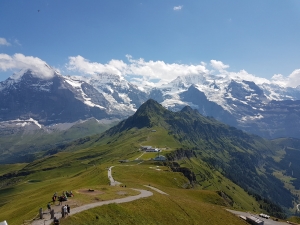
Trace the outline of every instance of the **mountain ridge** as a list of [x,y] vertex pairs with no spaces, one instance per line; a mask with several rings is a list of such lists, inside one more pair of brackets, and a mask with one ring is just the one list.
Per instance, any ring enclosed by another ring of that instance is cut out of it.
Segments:
[[[197,110],[204,115],[209,116],[235,127],[267,138],[290,137],[300,138],[300,134],[297,128],[300,123],[300,88],[283,88],[274,84],[256,84],[252,81],[241,79],[231,80],[227,76],[203,74],[178,77],[170,83],[147,90],[132,84],[120,76],[112,74],[99,74],[91,77],[63,76],[52,70],[54,76],[43,80],[36,74],[27,70],[21,77],[20,73],[17,80],[10,78],[0,83],[0,95],[1,99],[0,121],[34,118],[41,124],[50,124],[70,122],[91,117],[99,119],[124,119],[133,114],[146,100],[151,98],[161,103],[164,107],[173,111],[179,111],[187,105]],[[51,104],[57,110],[52,110],[46,106]],[[32,102],[40,103],[36,107]],[[296,124],[292,128],[289,124]],[[58,115],[63,112],[60,119]]]

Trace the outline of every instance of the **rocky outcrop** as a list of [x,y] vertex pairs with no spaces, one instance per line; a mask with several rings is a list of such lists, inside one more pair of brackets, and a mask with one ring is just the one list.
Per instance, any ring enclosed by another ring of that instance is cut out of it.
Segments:
[[192,171],[188,168],[184,167],[180,167],[180,165],[176,162],[165,162],[164,165],[169,167],[173,172],[179,172],[183,174],[189,181],[192,186],[196,181],[196,176],[193,171]]
[[166,157],[168,160],[168,162],[165,162],[165,165],[169,167],[174,172],[179,172],[183,174],[189,181],[192,186],[196,180],[196,176],[193,171],[192,172],[189,168],[183,167],[180,166],[179,163],[178,163],[174,161],[180,160],[185,158],[189,159],[193,157],[197,157],[196,153],[192,150],[186,150],[181,149],[174,151],[166,155]]
[[178,149],[180,150],[173,151],[170,153],[166,155],[166,158],[170,161],[175,161],[180,160],[184,158],[186,158],[190,159],[192,157],[197,157],[196,153],[192,150],[188,150]]

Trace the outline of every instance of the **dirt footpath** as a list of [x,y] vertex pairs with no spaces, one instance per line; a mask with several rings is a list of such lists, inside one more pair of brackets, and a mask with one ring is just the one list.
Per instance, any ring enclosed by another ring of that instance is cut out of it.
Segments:
[[[149,191],[140,189],[136,189],[130,188],[133,190],[140,192],[140,194],[133,196],[129,196],[124,198],[102,201],[78,206],[77,201],[69,197],[67,202],[63,202],[62,205],[67,205],[67,204],[71,206],[71,208],[69,216],[86,210],[100,206],[109,204],[114,203],[123,203],[137,200],[139,199],[148,197],[153,195],[153,193]],[[32,225],[49,225],[54,221],[50,219],[50,213],[48,212],[45,214],[43,219],[35,220],[30,224]],[[78,191],[78,192],[91,195],[97,195],[102,194],[102,192],[97,190],[82,189]],[[122,183],[119,182],[114,180],[111,173],[113,166],[108,169],[108,177],[110,181],[110,185],[112,186],[116,186]],[[59,219],[62,217],[61,210],[61,205],[54,204],[53,208],[55,213],[55,217]],[[123,191],[118,193],[119,195],[123,195],[127,194]]]
[[[110,200],[92,203],[84,205],[71,209],[69,216],[86,210],[100,206],[109,204],[114,203],[123,203],[137,200],[139,199],[148,197],[153,195],[153,193],[149,191],[145,190],[137,189],[132,189],[140,192],[140,194],[135,196],[131,196],[119,199]],[[50,225],[53,221],[54,220],[50,220],[50,213],[46,213],[48,214],[44,214],[44,219],[42,219],[36,220],[32,222],[32,225]],[[61,218],[61,206],[57,205],[54,206],[55,216],[57,218]],[[69,199],[68,202],[69,204]]]

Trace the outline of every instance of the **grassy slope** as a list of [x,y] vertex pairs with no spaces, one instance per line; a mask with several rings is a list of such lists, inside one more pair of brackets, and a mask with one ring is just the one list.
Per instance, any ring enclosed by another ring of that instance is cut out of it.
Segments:
[[216,192],[212,191],[196,190],[182,189],[181,186],[188,181],[179,173],[173,173],[166,167],[161,166],[157,167],[156,164],[148,163],[143,164],[128,166],[124,164],[113,168],[113,175],[116,180],[120,181],[128,187],[148,188],[141,185],[151,185],[169,194],[170,195],[163,195],[154,191],[154,196],[149,198],[119,205],[113,204],[96,208],[88,211],[77,214],[66,219],[62,220],[62,224],[153,224],[182,224],[180,223],[193,224],[246,224],[223,209],[226,203]]
[[209,193],[194,193],[194,195],[185,198],[176,196],[162,196],[155,193],[153,197],[119,205],[113,204],[93,209],[68,218],[62,221],[62,225],[66,224],[71,225],[86,224],[84,225],[105,224],[143,224],[147,225],[152,224],[162,224],[166,225],[171,224],[220,224],[218,225],[232,224],[241,225],[246,223],[222,209],[220,206],[209,203],[197,198],[200,194],[207,195]]
[[[118,218],[122,219],[122,214],[127,217],[126,213],[130,214],[136,223],[146,224],[150,220],[149,215],[152,219],[152,224],[156,221],[161,221],[161,224],[170,224],[180,220],[197,224],[197,220],[206,221],[211,220],[210,215],[216,212],[220,212],[218,218],[212,218],[217,222],[225,217],[233,224],[243,224],[225,211],[221,206],[226,206],[222,198],[214,192],[208,191],[186,190],[181,188],[181,185],[188,181],[179,173],[172,173],[166,168],[161,168],[161,170],[156,170],[156,165],[148,164],[144,165],[142,164],[138,166],[118,166],[113,169],[113,176],[125,184],[129,187],[141,188],[145,189],[144,184],[150,184],[170,194],[170,197],[163,197],[159,194],[155,193],[154,197],[150,199],[140,200],[133,203],[127,203],[121,206],[111,206],[100,207],[99,215],[103,215],[102,210],[112,210],[111,214],[107,214],[104,218],[99,216],[101,223],[103,223],[103,219],[107,223],[115,218],[115,209],[117,208],[121,213]],[[107,185],[107,175],[106,164],[98,166],[74,164],[70,167],[68,166],[50,171],[40,171],[28,176],[24,180],[14,187],[1,190],[0,198],[2,203],[1,207],[0,220],[6,219],[9,224],[19,224],[24,220],[32,218],[36,215],[39,208],[43,206],[44,210],[54,191],[60,192],[63,190],[73,190],[74,194],[78,189],[85,188],[91,188],[95,189],[104,188],[114,192],[114,188]],[[90,222],[83,222],[87,219],[81,218],[81,213],[71,218],[77,222],[65,222],[65,224],[93,224],[93,217],[90,217]],[[112,193],[108,193],[107,199],[116,198]],[[94,210],[82,213],[83,215],[93,213]],[[75,199],[84,198],[75,193]],[[150,214],[144,213],[148,210],[152,210]],[[132,215],[133,210],[138,216]],[[16,218],[12,215],[21,215]],[[106,198],[102,197],[103,201]]]
[[4,164],[0,165],[0,176],[4,175],[5,174],[20,170],[21,169],[28,164],[24,163],[17,163],[15,164]]
[[182,160],[181,165],[182,167],[186,167],[191,169],[196,173],[197,181],[198,181],[199,189],[208,190],[217,190],[223,192],[227,198],[228,201],[235,209],[243,211],[247,209],[255,212],[260,212],[259,205],[254,198],[248,195],[244,190],[234,183],[225,177],[221,175],[218,171],[211,169],[208,164],[204,162],[199,159],[192,158],[191,160]]
[[[132,131],[130,141],[125,141],[127,137],[117,137],[108,144],[106,138],[96,145],[90,141],[86,143],[87,148],[74,151],[61,152],[55,155],[38,160],[25,166],[23,171],[35,172],[26,176],[16,177],[16,185],[11,185],[1,190],[0,197],[2,203],[0,207],[0,221],[5,219],[11,224],[19,224],[24,220],[33,218],[41,207],[45,208],[53,193],[57,191],[59,193],[64,190],[71,190],[75,191],[82,188],[108,188],[107,166],[118,164],[118,160],[131,157],[135,158],[142,154],[138,151],[139,145],[149,145],[156,142],[159,134],[167,141],[161,145],[174,148],[180,146],[175,139],[166,136],[163,131],[152,132],[147,128],[140,132]],[[222,207],[228,204],[216,192],[208,190],[188,190],[181,187],[189,181],[180,173],[173,173],[166,167],[158,171],[156,165],[148,164],[136,166],[127,166],[123,164],[112,169],[114,178],[130,187],[147,188],[141,185],[150,184],[170,194],[169,198],[156,193],[150,198],[120,205],[112,205],[101,207],[96,212],[106,217],[98,217],[99,222],[116,220],[114,211],[119,210],[121,216],[117,220],[122,221],[126,224],[133,223],[150,224],[160,220],[164,224],[177,223],[182,220],[189,223],[200,224],[211,220],[211,224],[218,224],[226,218],[232,224],[245,224],[238,219],[225,211]],[[69,218],[77,222],[66,222],[66,224],[93,224],[95,216],[89,217],[91,221],[87,221],[79,215]],[[94,210],[82,213],[83,217],[90,214],[94,215]],[[108,193],[111,199],[117,197]],[[244,208],[249,210],[253,207],[244,206]],[[128,221],[123,221],[122,217],[127,217]],[[217,213],[219,216],[210,216]],[[16,218],[12,215],[21,215]],[[147,214],[148,209],[152,212]]]

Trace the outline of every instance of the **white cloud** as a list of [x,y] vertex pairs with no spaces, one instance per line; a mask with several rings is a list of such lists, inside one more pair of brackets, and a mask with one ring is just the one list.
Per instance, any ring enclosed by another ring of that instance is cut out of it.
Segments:
[[[252,81],[256,83],[257,84],[270,83],[270,80],[269,80],[265,78],[258,77],[254,75],[249,73],[245,70],[241,70],[238,72],[232,72],[227,70],[225,70],[231,66],[225,64],[221,61],[214,60],[210,60],[210,66],[219,71],[220,74],[216,75],[217,76],[227,77],[227,79],[239,80],[243,80]],[[214,73],[216,71],[210,71],[210,73]]]
[[229,68],[229,65],[225,65],[223,62],[215,60],[210,60],[210,64],[213,68],[218,70],[221,71],[227,68]]
[[178,5],[180,6],[174,6],[173,9],[175,11],[180,11],[183,7],[183,5]]
[[[257,84],[275,84],[284,87],[291,87],[296,88],[294,87],[300,86],[300,69],[297,69],[292,72],[289,76],[284,76],[281,74],[275,74],[271,79],[261,78],[263,77],[258,77],[252,74],[251,74],[244,70],[240,70],[239,72],[231,72],[225,69],[229,68],[229,66],[220,61],[214,60],[210,60],[210,66],[219,71],[220,74],[216,75],[226,77],[229,79],[240,79],[254,82]],[[210,71],[210,73],[214,73],[216,71]],[[203,65],[205,65],[204,62]]]
[[[275,84],[284,87],[294,87],[300,86],[300,69],[297,69],[293,71],[290,75],[286,77],[281,74],[275,74],[270,80],[265,78],[255,76],[255,75],[251,74],[244,70],[240,70],[239,72],[231,72],[225,69],[229,68],[229,66],[220,61],[215,60],[211,60],[210,63],[211,67],[219,71],[220,74],[216,75],[219,76],[228,77],[228,79],[240,79],[254,82],[257,84]],[[210,73],[214,73],[216,71],[210,71]]]
[[[126,55],[128,63],[121,60],[113,59],[105,64],[90,61],[79,55],[74,57],[69,57],[69,61],[65,67],[70,71],[80,72],[83,75],[94,75],[98,73],[110,73],[118,75],[122,77],[127,77],[136,84],[151,86],[170,82],[179,76],[215,73],[215,71],[209,71],[206,67],[208,63],[202,62],[195,64],[169,63],[158,60],[157,61],[151,60],[147,61],[142,58],[136,59],[129,55]],[[16,78],[24,72],[24,70],[31,69],[36,77],[51,78],[54,74],[54,69],[48,66],[46,62],[36,57],[28,56],[18,53],[11,56],[9,55],[0,53],[0,71],[6,71],[10,70],[14,71],[23,70],[22,72],[16,74],[12,77]],[[277,84],[284,87],[296,87],[300,85],[300,69],[294,70],[290,75],[286,77],[280,74],[275,74],[270,80],[253,75],[244,70],[240,70],[239,72],[231,72],[227,70],[229,66],[220,61],[215,60],[211,60],[209,65],[220,72],[215,76],[222,76],[231,79],[240,79],[252,81],[258,84],[269,83]]]
[[5,38],[1,38],[0,36],[0,47],[1,45],[10,46],[11,45]]
[[[12,56],[5,54],[0,54],[0,70],[5,71],[10,70],[14,71],[19,70],[25,70],[29,69],[32,70],[34,76],[47,79],[51,78],[54,74],[54,70],[47,65],[46,62],[36,57],[30,56],[24,56],[23,54],[17,53]],[[15,73],[14,78],[17,80],[18,76],[23,75],[20,73]]]
[[69,57],[69,61],[67,65],[67,69],[70,70],[81,72],[81,73],[90,75],[94,75],[98,73],[110,73],[114,74],[121,75],[121,70],[127,65],[121,60],[112,60],[107,64],[103,64],[95,62],[91,62],[88,60],[79,55],[74,57]]
[[257,84],[270,83],[270,81],[268,79],[255,76],[256,75],[251,74],[244,70],[240,70],[239,72],[230,72],[224,71],[222,72],[228,75],[230,79],[238,79],[238,78],[243,80],[252,81]]
[[281,74],[275,74],[271,79],[272,83],[274,83],[284,87],[292,87],[294,88],[300,85],[300,69],[295,69],[290,75],[286,77]]
[[[132,82],[136,84],[149,86],[158,85],[169,82],[180,76],[202,74],[214,73],[217,71],[210,71],[206,68],[207,64],[205,62],[201,62],[198,64],[190,64],[168,63],[159,60],[155,61],[152,60],[146,61],[143,58],[135,59],[130,55],[126,55],[128,61],[127,63],[121,60],[112,59],[108,63],[104,64],[96,62],[91,62],[79,55],[75,57],[69,57],[69,62],[67,65],[67,69],[85,74],[92,75],[99,73],[110,73],[119,75],[122,77],[128,76]],[[228,71],[229,65],[224,64],[222,61],[210,60],[210,66],[220,73],[215,75],[226,77],[229,79],[237,79],[251,81],[255,82],[256,84],[271,83],[277,84],[281,86],[286,86],[295,87],[300,84],[300,69],[295,71],[288,77],[284,77],[281,75],[274,75],[271,80],[253,75],[244,70],[240,70],[239,72],[234,72]],[[155,83],[151,82],[156,79]]]
[[168,81],[172,80],[176,77],[179,76],[193,74],[206,73],[209,71],[202,64],[192,65],[172,63],[173,64],[166,63],[163,61],[146,61],[142,58],[135,60],[131,58],[128,58],[130,63],[129,66],[127,73],[132,73],[133,74],[140,75],[148,77],[152,79],[159,79]]
[[296,87],[300,85],[300,69],[297,69],[293,71],[288,77],[287,86],[294,87]]
[[285,77],[281,74],[276,74],[271,78],[271,82],[278,85],[285,87],[287,83],[287,79],[288,81],[287,77]]
[[133,59],[131,55],[126,55],[128,63],[123,62],[122,60],[118,60],[114,59],[105,64],[94,62],[90,62],[86,59],[81,56],[69,57],[69,62],[67,65],[67,69],[85,74],[92,75],[98,73],[111,73],[123,76],[128,76],[132,75],[141,77],[145,80],[157,79],[163,82],[168,82],[172,80],[178,76],[203,73],[208,73],[208,71],[203,63],[192,65],[172,63],[170,64],[163,61],[152,61],[154,60],[146,61],[142,58],[138,59]]
[[206,64],[205,62],[201,61],[201,65],[206,66],[207,66],[207,62]]
[[263,83],[270,84],[275,84],[284,87],[292,87],[294,88],[300,85],[300,69],[296,69],[288,76],[284,76],[281,74],[275,74],[270,80],[265,78],[258,77],[252,74],[251,74],[244,70],[242,70],[238,72],[230,72],[223,70],[221,74],[228,76],[229,76],[230,79],[235,79],[239,78],[244,80],[256,82],[254,83],[259,84],[265,84]]

